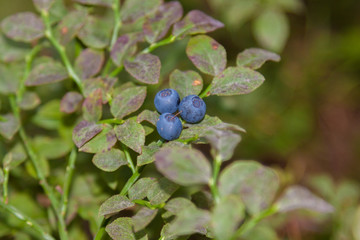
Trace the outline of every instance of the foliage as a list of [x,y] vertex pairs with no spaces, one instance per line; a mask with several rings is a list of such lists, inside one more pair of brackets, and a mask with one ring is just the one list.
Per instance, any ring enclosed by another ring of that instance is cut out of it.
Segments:
[[[278,174],[272,169],[254,161],[236,160],[221,170],[222,163],[230,160],[244,130],[239,126],[223,122],[219,117],[206,115],[200,123],[186,125],[178,140],[166,142],[153,132],[159,114],[145,106],[151,101],[149,90],[160,87],[162,65],[161,58],[151,52],[160,47],[180,41],[187,42],[186,55],[199,71],[173,69],[169,85],[182,95],[197,94],[202,98],[216,96],[231,96],[251,93],[264,82],[265,77],[257,71],[266,61],[280,61],[278,54],[256,48],[247,49],[238,54],[236,66],[229,66],[225,47],[206,34],[224,26],[221,22],[195,9],[184,15],[180,2],[126,0],[122,5],[117,0],[75,0],[68,9],[61,0],[33,0],[38,13],[18,13],[3,20],[1,41],[8,47],[1,47],[0,82],[1,92],[8,105],[0,119],[0,131],[4,144],[9,150],[3,159],[0,175],[3,197],[0,207],[5,213],[3,220],[6,224],[39,239],[78,239],[82,236],[77,227],[77,216],[86,220],[95,239],[101,239],[107,234],[114,239],[172,239],[187,238],[194,234],[202,234],[208,238],[225,239],[251,238],[251,232],[264,218],[296,209],[308,209],[324,213],[332,212],[334,207],[301,186],[280,186]],[[30,193],[23,196],[26,206],[9,193],[9,174],[22,178],[21,184],[39,184],[43,191],[37,195],[38,207]],[[281,36],[285,30],[282,16],[270,11],[262,14],[255,25],[259,29],[274,20]],[[260,31],[259,37],[276,51],[283,46],[283,39],[268,39],[268,32]],[[40,103],[45,91],[55,92],[51,89],[62,89],[62,97],[55,93],[51,101]],[[89,165],[93,163],[96,169],[74,169],[81,162]],[[211,158],[200,150],[200,144],[209,144]],[[152,166],[156,167],[151,177],[141,175]],[[68,158],[66,166],[60,166],[55,160]],[[161,230],[152,227],[152,221],[161,221]],[[92,153],[92,163],[88,155],[77,152]],[[123,78],[124,71],[128,72],[128,78]],[[10,229],[1,234],[11,235]],[[40,130],[32,132],[35,127]]]

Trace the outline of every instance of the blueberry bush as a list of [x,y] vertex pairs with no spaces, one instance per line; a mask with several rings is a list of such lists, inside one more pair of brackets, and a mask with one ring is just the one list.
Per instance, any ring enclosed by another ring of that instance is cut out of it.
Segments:
[[[225,240],[238,239],[267,239],[277,233],[268,225],[262,225],[262,220],[299,209],[304,209],[325,214],[333,211],[333,206],[300,185],[282,186],[276,170],[251,160],[230,161],[244,131],[243,127],[222,121],[220,116],[208,116],[205,110],[211,107],[205,101],[213,96],[230,96],[252,93],[266,80],[257,70],[267,61],[280,61],[279,55],[259,48],[249,48],[239,53],[234,64],[228,64],[226,50],[220,43],[206,34],[223,27],[223,23],[200,11],[194,9],[184,14],[181,2],[154,0],[76,0],[67,5],[61,0],[32,0],[39,14],[23,12],[5,18],[1,23],[0,52],[0,89],[2,104],[0,120],[0,130],[2,145],[7,151],[2,160],[0,175],[2,198],[0,202],[0,232],[2,236],[12,236],[18,239],[121,239],[125,240],[146,239],[197,239],[201,238]],[[168,81],[163,74],[161,58],[154,53],[156,49],[179,42],[185,44],[184,52],[197,70],[172,69]]]

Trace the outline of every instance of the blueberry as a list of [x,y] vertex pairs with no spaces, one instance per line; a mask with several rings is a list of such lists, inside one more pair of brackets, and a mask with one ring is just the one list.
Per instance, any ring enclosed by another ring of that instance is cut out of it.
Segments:
[[161,114],[156,124],[157,130],[160,136],[166,140],[172,140],[176,139],[180,136],[182,129],[182,124],[179,118],[176,116],[170,113],[165,113]]
[[179,107],[179,111],[181,116],[186,122],[191,123],[196,123],[200,121],[204,118],[206,111],[206,105],[204,101],[199,97],[195,95],[190,95],[183,98],[183,99],[180,103]]
[[177,111],[180,102],[180,98],[178,92],[173,89],[163,89],[156,94],[154,101],[155,106],[157,110],[161,113],[173,113]]

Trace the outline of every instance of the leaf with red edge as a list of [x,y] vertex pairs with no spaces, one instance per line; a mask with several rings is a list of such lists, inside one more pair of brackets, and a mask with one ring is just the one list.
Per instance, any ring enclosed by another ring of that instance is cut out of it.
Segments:
[[95,153],[108,151],[115,145],[117,141],[115,133],[112,126],[107,124],[103,124],[102,128],[104,129],[97,135],[91,139],[80,148],[79,151],[90,153]]
[[133,61],[125,61],[124,64],[126,71],[128,72],[135,78],[141,82],[148,84],[157,84],[159,80],[160,76],[161,63],[159,58],[155,55],[149,54],[141,54],[136,57]]
[[223,72],[226,67],[227,60],[226,56],[226,52],[224,47],[212,38],[205,35],[200,35],[198,36],[192,37],[188,43],[186,50],[187,55],[196,67],[201,71],[207,74],[215,76]]
[[86,79],[83,81],[84,85],[84,93],[85,97],[88,97],[93,91],[97,89],[101,89],[102,91],[102,100],[103,104],[107,103],[108,101],[107,94],[110,94],[115,83],[116,83],[117,79],[118,78],[102,77],[97,77],[99,78],[94,78]]
[[146,95],[146,87],[131,87],[121,91],[114,96],[112,101],[110,110],[114,117],[121,119],[129,114],[134,112],[138,110],[142,105],[145,99]]
[[40,85],[53,83],[58,82],[64,80],[68,77],[68,73],[66,69],[61,63],[53,61],[49,61],[51,62],[47,62],[41,63],[34,68],[30,73],[25,83],[26,86],[36,86]]
[[103,64],[104,60],[104,52],[102,51],[91,49],[89,48],[82,51],[75,61],[75,70],[81,78],[82,79],[87,79],[92,77],[99,73]]
[[149,43],[153,43],[163,38],[167,33],[171,26],[175,23],[182,17],[183,13],[183,9],[180,3],[176,1],[173,1],[162,4],[154,14],[153,16],[148,17],[145,21],[143,25],[143,30],[146,38]]
[[125,58],[131,56],[135,47],[136,50],[136,44],[139,42],[143,41],[144,37],[143,33],[141,32],[136,32],[138,33],[133,33],[125,34],[119,37],[113,47],[111,53],[111,58],[113,61],[117,66],[121,66]]
[[6,36],[16,41],[27,42],[31,42],[40,38],[44,36],[45,28],[44,24],[39,17],[35,14],[31,12],[21,12],[23,13],[18,13],[10,16],[4,19],[1,24],[2,31],[4,32]]
[[77,92],[69,92],[65,94],[61,101],[60,106],[60,111],[68,114],[73,113],[79,109],[81,105],[83,98],[81,94]]
[[75,144],[78,148],[82,147],[83,145],[89,141],[103,130],[103,126],[101,124],[97,124],[89,122],[84,120],[77,124],[73,131],[73,137],[72,137]]
[[54,31],[55,36],[59,41],[62,45],[65,45],[71,41],[78,33],[85,23],[87,15],[87,11],[72,11],[64,17],[61,21],[56,27]]
[[100,120],[102,115],[102,90],[100,89],[95,89],[84,101],[82,107],[83,112],[83,116],[86,121],[92,122],[96,122]]
[[277,54],[263,49],[257,48],[249,48],[238,54],[237,57],[236,62],[238,66],[242,66],[251,68],[252,69],[257,69],[261,67],[266,61],[270,61],[279,62],[281,57]]
[[225,27],[224,26],[224,24],[217,20],[213,18],[198,10],[192,10],[179,22],[176,23],[173,28],[172,34],[177,37],[196,34],[201,33],[206,33],[211,32],[219,28]]

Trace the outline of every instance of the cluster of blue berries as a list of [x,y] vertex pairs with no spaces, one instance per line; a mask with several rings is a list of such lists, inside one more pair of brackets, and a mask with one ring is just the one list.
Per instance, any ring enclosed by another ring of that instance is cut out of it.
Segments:
[[[182,124],[181,120],[176,116],[180,115],[182,119],[189,123],[196,123],[200,121],[204,118],[206,111],[206,104],[201,98],[196,95],[189,95],[185,97],[180,101],[179,93],[173,89],[163,89],[156,94],[154,101],[155,106],[158,112],[161,113],[156,125],[159,135],[163,138],[168,141],[177,139],[180,135],[182,130]],[[179,112],[174,115],[177,110]]]

